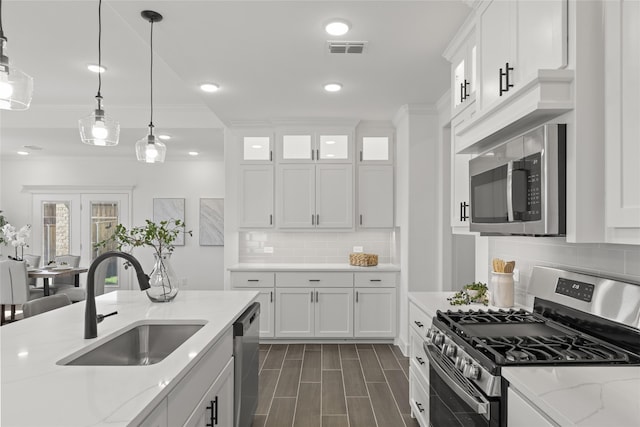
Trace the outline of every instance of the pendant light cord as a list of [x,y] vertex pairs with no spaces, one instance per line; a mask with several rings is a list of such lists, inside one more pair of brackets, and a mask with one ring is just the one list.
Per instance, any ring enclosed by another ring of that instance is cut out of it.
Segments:
[[153,26],[154,22],[151,18],[150,41],[150,121],[149,126],[150,130],[150,134],[153,135],[153,126],[154,128],[153,121]]
[[102,72],[101,59],[101,33],[102,29],[101,22],[101,10],[102,0],[99,0],[98,16],[99,20],[98,25],[98,77],[99,83],[97,95],[99,104],[100,104],[101,94],[101,76]]

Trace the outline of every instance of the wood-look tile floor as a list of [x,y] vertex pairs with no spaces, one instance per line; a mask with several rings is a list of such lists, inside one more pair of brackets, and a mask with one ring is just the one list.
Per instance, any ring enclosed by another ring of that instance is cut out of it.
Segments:
[[418,423],[410,417],[408,376],[409,361],[394,345],[378,344],[260,344],[259,402],[252,427],[417,427]]

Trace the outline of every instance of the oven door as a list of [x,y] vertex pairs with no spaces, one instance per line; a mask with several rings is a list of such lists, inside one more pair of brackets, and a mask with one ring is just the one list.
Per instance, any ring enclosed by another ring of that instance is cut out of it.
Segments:
[[432,427],[506,427],[506,420],[501,420],[501,403],[499,397],[489,398],[483,393],[469,380],[463,376],[461,372],[457,370],[449,358],[442,356],[441,352],[432,343],[424,342],[424,348],[429,360],[429,373],[430,395],[429,403],[430,423]]

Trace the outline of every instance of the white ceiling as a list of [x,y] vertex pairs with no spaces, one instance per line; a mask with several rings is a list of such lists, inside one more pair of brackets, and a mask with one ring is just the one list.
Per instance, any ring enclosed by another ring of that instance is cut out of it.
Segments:
[[[34,77],[35,89],[31,108],[24,112],[2,112],[0,118],[0,155],[10,158],[25,144],[44,147],[31,156],[89,156],[94,155],[134,156],[133,143],[145,135],[149,117],[149,23],[140,17],[140,11],[151,8],[165,16],[163,21],[154,25],[154,121],[156,134],[167,133],[174,137],[168,143],[168,161],[188,158],[187,152],[195,150],[210,158],[222,159],[223,126],[274,119],[341,118],[389,121],[403,104],[435,103],[449,86],[449,66],[440,54],[471,10],[459,0],[425,1],[264,1],[165,0],[147,1],[103,0],[102,62],[109,68],[103,75],[102,93],[106,112],[121,123],[122,129],[119,147],[91,147],[80,144],[76,120],[93,112],[98,76],[86,70],[86,64],[97,62],[97,0],[56,1],[4,0],[2,15],[11,63]],[[327,40],[368,41],[367,52],[361,55],[330,55],[326,47]],[[323,32],[324,24],[332,18],[347,19],[353,26],[346,36],[332,37]],[[327,94],[321,87],[328,81],[340,81],[345,87],[340,93]],[[197,88],[206,80],[220,84],[221,90],[211,95]]]

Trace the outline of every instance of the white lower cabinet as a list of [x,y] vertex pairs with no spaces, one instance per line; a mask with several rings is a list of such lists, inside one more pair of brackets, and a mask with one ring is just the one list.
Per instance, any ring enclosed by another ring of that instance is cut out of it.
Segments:
[[429,402],[428,385],[424,384],[422,379],[412,371],[410,371],[410,405],[413,415],[419,423],[421,427],[430,427],[429,418]]
[[355,307],[354,313],[355,317],[355,337],[373,337],[380,338],[387,337],[391,338],[396,336],[396,288],[356,288]]
[[426,333],[431,326],[432,321],[432,317],[412,303],[409,303],[409,327],[410,349],[410,404],[413,414],[422,427],[427,427],[430,425],[429,418],[429,361],[424,349],[423,345],[426,339]]
[[283,338],[298,338],[317,337],[332,338],[353,336],[353,288],[276,288],[276,337]]
[[552,427],[556,424],[552,423],[535,408],[528,403],[519,393],[512,388],[509,388],[507,395],[507,423],[508,427]]
[[195,410],[185,424],[186,427],[205,427],[210,426],[233,427],[234,404],[233,400],[234,396],[234,362],[232,358],[228,363],[202,399],[198,404]]
[[249,290],[253,290],[258,292],[257,302],[260,302],[260,321],[259,332],[261,338],[269,338],[274,336],[274,313],[275,303],[274,301],[275,293],[273,288],[268,290],[257,288],[259,289],[246,289]]
[[260,303],[260,328],[259,330],[261,338],[270,338],[274,337],[274,321],[275,299],[275,291],[274,287],[275,273],[271,272],[234,272],[230,274],[232,288],[242,290],[257,291],[259,294],[256,301]]

